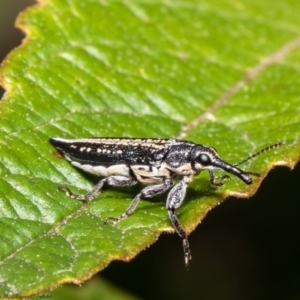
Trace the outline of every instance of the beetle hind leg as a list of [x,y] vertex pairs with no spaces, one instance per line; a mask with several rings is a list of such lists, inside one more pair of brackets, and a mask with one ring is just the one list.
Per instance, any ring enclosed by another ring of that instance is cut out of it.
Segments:
[[59,187],[59,190],[65,191],[67,196],[77,200],[89,201],[97,197],[100,193],[104,185],[114,186],[119,187],[127,187],[132,186],[137,184],[138,182],[137,180],[131,177],[124,176],[118,175],[114,175],[116,176],[110,176],[102,179],[86,194],[77,194],[72,192],[67,186],[63,185]]

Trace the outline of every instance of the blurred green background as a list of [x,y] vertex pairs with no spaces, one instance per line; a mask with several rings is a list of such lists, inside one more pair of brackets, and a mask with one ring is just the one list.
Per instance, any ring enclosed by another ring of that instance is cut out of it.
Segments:
[[[100,275],[119,287],[143,299],[240,299],[300,299],[300,168],[299,162],[295,169],[291,171],[287,168],[278,167],[269,174],[255,196],[248,200],[230,198],[222,204],[209,213],[197,230],[190,235],[190,241],[193,258],[190,272],[184,270],[181,241],[177,235],[165,234],[160,237],[158,242],[145,251],[141,252],[131,263],[114,262],[106,269]],[[15,0],[5,1],[0,2],[0,62],[15,47],[19,46],[24,35],[20,30],[13,27],[17,14],[29,5],[34,4],[34,0]]]

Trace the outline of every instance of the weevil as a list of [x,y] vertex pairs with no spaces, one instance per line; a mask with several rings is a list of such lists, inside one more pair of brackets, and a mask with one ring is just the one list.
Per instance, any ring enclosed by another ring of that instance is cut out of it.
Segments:
[[223,180],[230,177],[224,174],[218,181],[212,171],[218,169],[234,175],[250,186],[253,181],[252,176],[260,176],[259,173],[244,171],[237,167],[243,163],[269,150],[282,146],[283,142],[273,144],[251,155],[238,163],[230,164],[220,158],[216,150],[212,147],[194,143],[190,141],[174,139],[130,138],[97,138],[67,139],[55,137],[49,140],[65,158],[74,166],[92,174],[103,177],[87,194],[75,194],[65,185],[60,186],[59,189],[65,191],[67,195],[75,199],[90,201],[99,195],[104,185],[122,187],[130,187],[139,183],[146,186],[135,197],[125,212],[116,217],[109,217],[104,220],[105,223],[110,222],[114,224],[124,219],[133,213],[141,198],[151,198],[170,189],[166,202],[166,206],[171,223],[183,242],[184,258],[185,265],[188,270],[191,254],[187,235],[175,213],[176,209],[180,207],[185,197],[188,185],[203,169],[208,171],[211,185],[217,187],[223,186]]

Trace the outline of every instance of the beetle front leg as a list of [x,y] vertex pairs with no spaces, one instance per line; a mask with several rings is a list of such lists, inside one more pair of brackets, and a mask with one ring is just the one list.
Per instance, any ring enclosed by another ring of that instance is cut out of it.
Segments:
[[177,233],[182,239],[183,244],[184,256],[185,265],[186,269],[189,269],[189,260],[191,260],[191,254],[187,235],[175,214],[175,210],[180,207],[185,197],[186,193],[187,185],[192,179],[191,177],[184,177],[181,181],[172,188],[168,195],[166,206],[167,206],[169,216],[172,223]]
[[99,195],[100,191],[105,184],[110,186],[125,187],[136,185],[138,182],[137,180],[131,177],[117,175],[115,176],[110,176],[101,180],[95,185],[91,191],[86,194],[76,194],[72,192],[71,191],[68,187],[64,185],[59,187],[59,190],[65,191],[68,196],[77,200],[82,200],[87,201],[91,200],[95,198]]
[[166,191],[167,190],[173,185],[173,180],[170,178],[166,178],[165,180],[164,178],[164,183],[146,187],[135,197],[129,206],[126,211],[117,217],[110,217],[106,218],[104,222],[106,223],[110,221],[114,224],[118,223],[118,222],[132,214],[137,206],[141,198],[151,198]]
[[224,182],[223,184],[224,179],[230,179],[230,176],[226,174],[221,177],[219,182],[216,181],[216,179],[215,175],[214,175],[212,170],[208,170],[210,178],[210,182],[212,186],[218,187],[223,186]]

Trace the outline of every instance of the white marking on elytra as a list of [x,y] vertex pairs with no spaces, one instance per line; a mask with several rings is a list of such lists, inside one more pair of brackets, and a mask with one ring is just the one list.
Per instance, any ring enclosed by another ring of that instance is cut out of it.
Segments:
[[[126,138],[122,139],[118,138],[98,138],[76,139],[71,139],[71,140],[60,138],[54,138],[58,141],[59,141],[63,142],[67,144],[82,143],[88,143],[108,145],[122,145],[126,146],[130,145],[133,146],[150,147],[154,147],[158,149],[163,149],[165,146],[165,144],[170,144],[174,145],[178,142],[177,141],[173,139],[168,140],[162,139],[136,139]],[[86,147],[82,147],[84,150],[79,150],[84,152]]]
[[115,165],[107,167],[105,166],[94,166],[87,164],[82,164],[78,162],[72,161],[71,164],[76,167],[81,169],[89,173],[99,176],[106,177],[116,175],[130,176],[130,172],[128,167],[124,164]]

